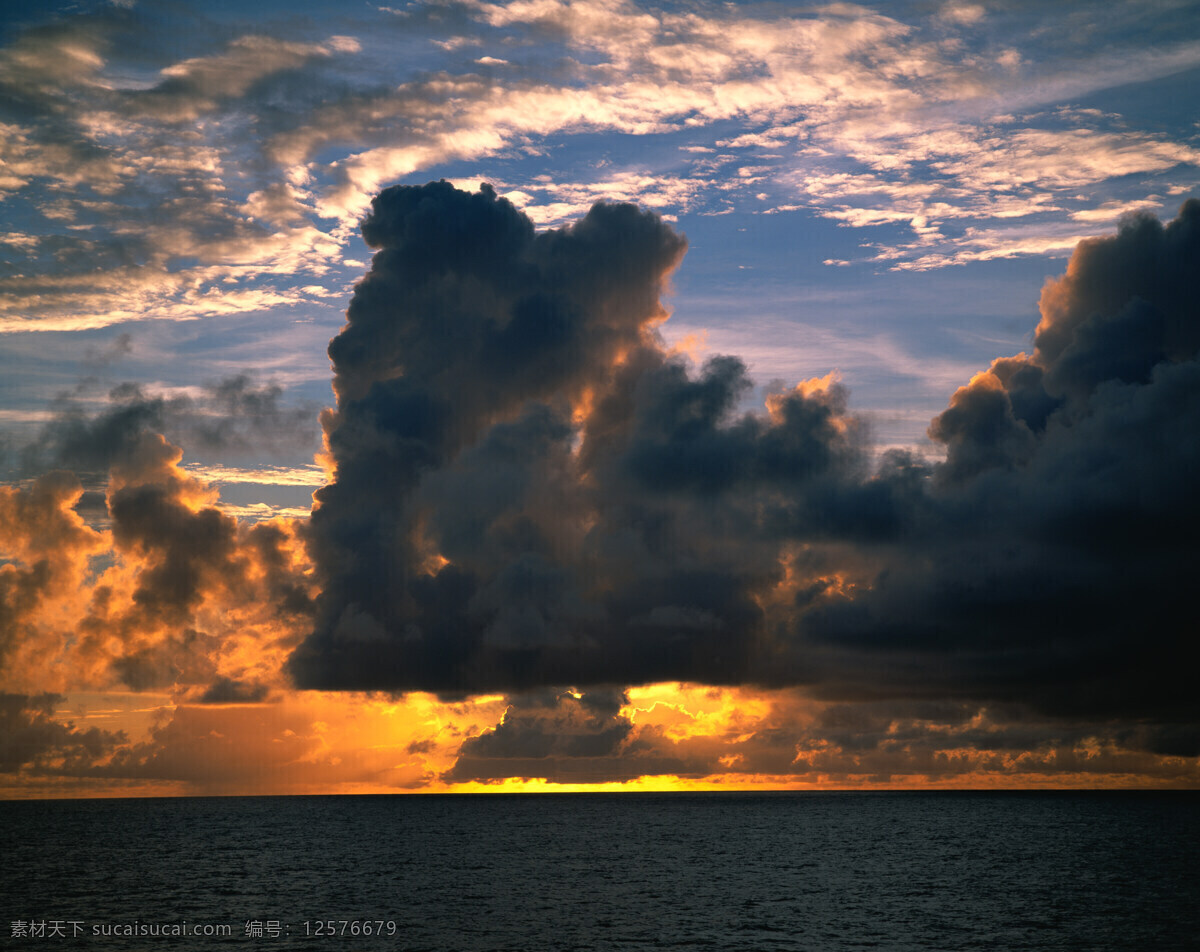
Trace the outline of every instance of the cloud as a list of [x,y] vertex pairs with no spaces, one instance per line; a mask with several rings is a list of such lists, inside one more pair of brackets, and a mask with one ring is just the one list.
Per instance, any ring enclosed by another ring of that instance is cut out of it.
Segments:
[[243,97],[256,82],[283,71],[297,69],[314,57],[327,57],[336,53],[356,53],[360,48],[358,42],[348,37],[333,37],[325,44],[307,44],[284,41],[274,37],[249,35],[235,39],[224,52],[215,55],[190,58],[174,64],[162,70],[163,80],[154,87],[129,97],[130,113],[147,114],[173,122],[194,122],[201,114],[216,109],[221,101]]
[[825,533],[845,520],[847,533],[887,532],[890,487],[857,485],[869,465],[864,425],[847,412],[845,390],[831,375],[770,396],[766,415],[735,413],[751,383],[740,360],[716,356],[694,377],[684,357],[672,355],[652,329],[665,316],[656,298],[684,243],[654,217],[627,206],[597,206],[575,226],[534,236],[528,220],[487,188],[472,196],[438,183],[383,192],[363,228],[368,242],[382,247],[350,306],[348,326],[331,346],[339,408],[325,417],[326,439],[336,480],[317,493],[309,544],[322,581],[318,628],[291,659],[290,669],[302,687],[475,692],[559,684],[638,683],[668,678],[727,683],[754,676],[767,619],[764,606],[783,577],[778,534],[762,524],[769,514]]
[[[631,3],[591,0],[585,3],[466,4],[410,10],[386,41],[421,47],[422,54],[392,56],[383,67],[351,35],[316,37],[297,23],[235,35],[185,11],[164,22],[112,7],[17,31],[0,56],[0,191],[22,200],[21,227],[5,237],[0,275],[0,332],[96,328],[136,320],[186,320],[283,308],[304,309],[341,292],[348,240],[371,197],[385,185],[454,162],[497,164],[515,201],[521,194],[538,224],[562,224],[597,200],[634,200],[666,216],[808,209],[843,225],[876,231],[867,260],[904,271],[1065,250],[1063,220],[1107,201],[1130,204],[1164,188],[1162,176],[1196,169],[1197,151],[1177,135],[1135,129],[1122,116],[1056,107],[1110,85],[1174,74],[1200,63],[1199,47],[1184,36],[1147,54],[1124,39],[1089,59],[1045,29],[1034,38],[960,3],[907,21],[849,4],[775,13],[731,8],[658,9]],[[620,173],[561,169],[549,184],[521,160],[594,132],[639,136],[646,156],[698,149],[691,164],[646,160]],[[1006,32],[976,49],[947,38],[947,29],[982,33],[981,24]],[[483,46],[519,52],[501,69],[475,61]],[[1030,227],[1021,241],[995,235],[996,225],[1014,217]],[[1124,6],[1108,16],[1117,30],[1145,12]],[[375,10],[345,28],[379,31]],[[1046,60],[1044,67],[1015,69],[1023,51]],[[836,195],[818,183],[844,177]],[[911,241],[895,236],[896,226],[911,228]],[[185,42],[161,42],[165,29]]]
[[982,5],[961,3],[946,3],[939,12],[939,17],[954,24],[965,26],[970,26],[980,22],[986,16],[986,12]]
[[[192,793],[281,793],[380,792],[417,789],[437,782],[437,772],[452,760],[443,747],[458,743],[466,732],[476,733],[479,716],[493,716],[494,704],[435,707],[419,695],[389,702],[363,695],[328,696],[313,692],[261,698],[261,687],[250,683],[217,681],[197,703],[181,703],[150,730],[145,739],[123,744],[90,772],[91,782],[118,786],[134,782],[151,784],[153,789]],[[427,735],[437,738],[436,743],[412,740]]]
[[[909,224],[914,241],[887,240],[874,244],[877,253],[864,260],[887,263],[894,270],[922,270],[1019,255],[1066,254],[1085,236],[1072,221],[1116,220],[1091,204],[1071,210],[1083,198],[1079,193],[1131,175],[1154,175],[1200,162],[1200,152],[1165,137],[1134,132],[1112,117],[1086,110],[1060,110],[1053,114],[993,117],[985,126],[970,123],[900,124],[895,128],[857,123],[832,124],[818,134],[836,140],[823,143],[827,152],[854,158],[862,166],[835,168],[824,163],[782,176],[802,189],[819,214],[853,228]],[[1111,203],[1122,208],[1145,206],[1149,200],[1138,196]]]
[[126,332],[118,334],[102,349],[89,345],[81,362],[82,366],[89,369],[102,370],[132,353],[134,349],[132,335]]
[[[391,655],[392,639],[375,637],[382,627],[432,626],[411,643],[451,689],[476,685],[457,673],[464,661],[445,640],[444,627],[463,624],[445,613],[482,588],[473,573],[457,566],[429,576],[421,568],[443,557],[423,541],[425,520],[424,472],[441,468],[463,485],[483,478],[487,466],[503,465],[510,475],[505,486],[481,494],[478,513],[458,530],[464,542],[493,520],[517,518],[503,563],[480,568],[494,585],[480,600],[505,602],[504,586],[527,586],[563,602],[552,610],[570,612],[576,600],[569,581],[538,549],[557,542],[541,537],[535,518],[520,520],[520,502],[534,485],[544,486],[547,502],[570,506],[579,489],[566,476],[571,464],[572,413],[612,379],[613,364],[650,341],[650,325],[666,316],[658,300],[659,285],[682,254],[685,242],[655,218],[628,206],[598,206],[574,227],[535,235],[530,221],[488,187],[473,196],[436,182],[420,188],[397,187],[381,193],[364,225],[364,238],[380,250],[350,305],[348,325],[330,345],[339,408],[323,417],[330,454],[337,480],[319,492],[309,534],[324,586],[320,628],[291,662],[302,683],[348,686],[375,664],[338,645],[379,641],[378,677],[390,686],[401,658]],[[483,626],[499,639],[528,637],[526,622],[539,614],[538,594],[531,603],[482,611]],[[564,544],[581,529],[567,511],[545,513],[544,528]],[[370,496],[380,511],[364,523],[359,502]],[[405,288],[400,309],[394,305],[399,287]]]
[[221,677],[215,680],[201,695],[199,699],[200,703],[217,704],[244,703],[255,703],[263,701],[267,698],[269,691],[266,685],[258,682],[244,682],[225,677]]
[[441,778],[449,782],[490,781],[513,776],[544,777],[553,781],[582,783],[629,779],[649,773],[663,773],[661,764],[640,763],[638,758],[622,754],[633,724],[618,712],[627,699],[620,695],[590,692],[577,696],[569,693],[554,697],[524,696],[508,708],[502,721],[494,729],[463,742],[454,767]]
[[[230,132],[231,126],[253,127],[261,98],[271,99],[294,75],[353,54],[358,44],[346,36],[310,44],[257,34],[233,39],[225,49],[162,66],[159,83],[141,84],[149,63],[162,63],[164,45],[153,38],[159,22],[111,9],[103,14],[80,15],[22,32],[0,54],[0,88],[4,89],[1,190],[17,192],[36,208],[26,242],[0,277],[0,330],[76,329],[147,317],[181,319],[217,313],[235,313],[304,300],[297,292],[268,286],[267,276],[305,272],[319,278],[340,253],[339,240],[314,223],[305,195],[281,182],[279,172],[255,161],[241,145],[257,138]],[[206,37],[205,28],[189,21],[193,37]]]
[[177,468],[182,453],[157,434],[143,431],[124,457],[113,462],[106,500],[117,564],[97,579],[87,615],[79,622],[84,651],[103,651],[116,678],[135,689],[203,684],[217,676],[254,677],[272,669],[258,642],[262,639],[286,634],[290,619],[308,612],[308,595],[288,549],[292,541],[288,527],[274,522],[247,527],[212,506],[216,494]]
[[[221,475],[220,465],[187,469],[164,429],[202,446],[235,446],[296,422],[277,389],[239,377],[170,397],[119,385],[97,413],[66,397],[24,463],[74,468],[0,491],[2,683],[16,693],[121,687],[172,692],[182,704],[176,725],[141,745],[119,744],[91,766],[113,781],[202,783],[181,766],[189,749],[222,756],[207,738],[219,720],[275,715],[201,714],[279,702],[288,684],[336,691],[437,692],[445,699],[505,691],[506,716],[449,738],[423,727],[401,773],[339,773],[330,751],[288,783],[496,784],[534,776],[565,784],[667,777],[755,782],[1039,781],[1059,768],[1074,775],[1184,782],[1200,746],[1176,616],[1186,611],[1186,548],[1200,521],[1193,498],[1200,333],[1195,307],[1200,203],[1190,200],[1166,226],[1144,212],[1128,213],[1113,236],[1082,241],[1064,275],[1045,284],[1032,353],[999,358],[959,388],[929,427],[945,461],[876,449],[835,372],[770,391],[760,412],[742,410],[751,382],[740,359],[716,354],[699,366],[661,339],[662,293],[687,243],[651,212],[600,203],[573,226],[537,233],[527,217],[485,185],[472,195],[442,183],[385,190],[363,226],[376,255],[330,348],[337,406],[323,414],[325,484],[309,520],[238,521],[199,475]],[[640,703],[664,680],[706,685],[747,715],[697,715],[708,701]],[[315,484],[314,474],[275,467],[230,478]],[[298,757],[317,756],[319,730],[297,714]],[[236,783],[237,766],[214,772],[218,785]]]
[[[159,757],[147,747],[125,765],[132,772],[182,778],[187,750],[279,693],[287,672],[305,686],[436,691],[453,698],[483,690],[515,692],[489,733],[470,732],[457,763],[405,761],[404,783],[544,776],[965,776],[1058,764],[1141,764],[1196,752],[1195,715],[1169,613],[1185,611],[1187,543],[1197,510],[1186,488],[1195,479],[1194,203],[1164,228],[1145,214],[1124,218],[1115,237],[1083,240],[1092,223],[1183,193],[1199,154],[1179,133],[1094,109],[1054,106],[1131,79],[1157,78],[1195,66],[1198,47],[1156,12],[1119,4],[1106,37],[1138,24],[1163,41],[1087,56],[1052,32],[1023,35],[1012,18],[960,2],[895,19],[848,3],[801,10],[657,9],[622,2],[463,4],[398,17],[410,45],[381,67],[376,44],[275,23],[272,35],[171,26],[179,43],[161,44],[161,24],[114,9],[14,32],[0,54],[0,188],[15,211],[10,233],[0,236],[0,332],[327,307],[361,264],[347,255],[358,215],[382,185],[446,161],[478,188],[492,162],[522,215],[489,190],[391,189],[375,200],[365,229],[377,255],[332,346],[337,406],[323,417],[329,475],[311,521],[305,510],[218,499],[213,482],[321,487],[324,477],[302,467],[227,466],[230,456],[302,449],[312,436],[312,408],[291,406],[275,384],[235,376],[198,388],[114,387],[103,401],[84,388],[60,399],[0,491],[0,674],[18,695],[80,686],[164,689],[188,706]],[[1075,249],[1066,275],[1046,285],[1032,353],[1000,357],[970,380],[958,367],[922,365],[880,336],[858,347],[889,373],[920,375],[952,398],[930,426],[945,461],[881,450],[827,365],[753,412],[736,329],[702,366],[667,348],[657,331],[667,311],[658,301],[686,244],[665,222],[680,213],[806,210],[846,227],[873,229],[865,260],[908,271]],[[684,731],[637,707],[638,686],[661,678],[770,689],[780,712],[721,737]],[[582,133],[623,133],[653,147],[626,166],[523,164]],[[319,730],[302,717],[273,734],[289,752],[322,750]],[[126,333],[84,354],[84,365],[106,374],[132,351]],[[940,697],[954,710],[930,717],[912,712]],[[602,696],[631,699],[599,715],[587,705]]]
[[1065,785],[1190,785],[1197,780],[1196,758],[1146,750],[1147,734],[1138,727],[1030,717],[1027,711],[947,700],[818,702],[794,690],[768,691],[672,684],[630,690],[618,698],[610,691],[597,691],[598,698],[618,700],[610,709],[592,710],[587,692],[544,692],[515,699],[494,727],[462,742],[452,768],[441,775],[442,781],[499,786],[538,779],[555,786],[586,783],[627,785],[666,780],[672,788],[729,789],[745,784],[799,788],[982,787]]
[[645,789],[685,787],[720,789],[744,785],[818,787],[1073,785],[1187,785],[1196,782],[1196,758],[1145,752],[1140,727],[1031,719],[1012,707],[989,709],[954,701],[821,703],[794,692],[667,684],[632,690],[540,691],[505,700],[494,697],[441,705],[425,694],[390,699],[353,694],[277,694],[267,699],[257,684],[220,679],[196,702],[144,712],[155,716],[144,734],[78,727],[65,716],[107,724],[135,696],[96,698],[101,708],[53,695],[0,695],[0,718],[6,729],[0,745],[0,780],[8,792],[49,794],[77,788],[116,793],[270,793],[472,789],[560,788],[574,784],[603,784]]
[[[163,407],[139,400],[92,418],[77,412],[50,425],[38,450],[55,465],[73,464],[95,489],[86,493],[78,476],[60,469],[39,477],[26,487],[0,487],[0,621],[0,676],[7,687],[37,685],[76,690],[123,684],[134,690],[179,689],[224,682],[279,683],[279,666],[301,630],[295,625],[312,611],[304,558],[292,524],[281,519],[242,524],[216,507],[217,492],[178,467],[183,453],[154,430]],[[248,390],[240,380],[234,386],[216,389],[218,401],[240,410],[273,411],[275,394]],[[85,524],[85,513],[98,528]]]
[[[75,472],[94,485],[106,480],[113,463],[129,454],[147,430],[162,433],[199,452],[232,455],[306,449],[315,441],[312,405],[286,406],[282,387],[274,383],[259,384],[243,373],[185,392],[172,394],[156,393],[139,384],[125,382],[111,388],[99,413],[80,393],[60,395],[53,405],[53,418],[43,426],[36,440],[18,450],[18,469],[24,474],[37,473],[56,466]],[[114,347],[117,354],[127,353],[126,335],[120,335]],[[281,474],[281,478],[295,480],[298,476]],[[221,473],[219,465],[211,472]]]
[[106,548],[104,536],[87,526],[74,507],[84,493],[79,480],[68,472],[56,471],[40,476],[27,488],[0,487],[0,622],[0,667],[10,671],[28,672],[28,680],[37,683],[38,677],[71,642],[60,621],[65,609],[81,610],[83,597],[80,591],[91,558]]
[[[956,392],[929,432],[947,446],[947,461],[936,469],[927,495],[934,508],[922,534],[906,538],[905,562],[890,561],[854,599],[828,604],[800,621],[800,629],[833,658],[847,694],[876,691],[886,681],[907,692],[1020,701],[1044,712],[1101,717],[1138,717],[1163,724],[1195,724],[1195,704],[1176,663],[1184,651],[1183,633],[1171,620],[1184,610],[1186,585],[1181,555],[1200,515],[1188,486],[1196,466],[1196,382],[1200,324],[1191,291],[1199,252],[1200,204],[1192,199],[1166,227],[1144,212],[1125,218],[1115,236],[1081,242],[1064,276],[1046,283],[1033,354],[1001,359]],[[891,669],[888,676],[867,659],[872,655]]]
[[64,700],[63,696],[50,693],[27,695],[0,692],[0,773],[11,773],[23,769],[37,773],[73,773],[89,768],[128,740],[123,733],[106,731],[98,728],[79,729],[69,722],[64,724],[52,718],[56,706]]
[[190,474],[207,482],[218,482],[222,484],[233,484],[244,483],[277,486],[299,486],[316,488],[325,484],[326,476],[323,469],[315,463],[297,467],[273,466],[260,466],[248,469],[219,465],[186,463],[182,468]]
[[[448,695],[684,680],[713,684],[801,685],[825,700],[952,698],[961,703],[1024,705],[1041,717],[1142,718],[1144,743],[1183,751],[1196,708],[1178,663],[1183,637],[1168,620],[1186,607],[1182,557],[1198,517],[1192,494],[1198,336],[1194,284],[1200,203],[1189,202],[1167,227],[1142,213],[1126,218],[1116,236],[1081,243],[1064,277],[1046,284],[1034,354],[1000,359],[957,391],[929,430],[948,452],[943,464],[892,451],[873,461],[866,424],[849,411],[846,391],[832,374],[771,394],[763,413],[736,412],[749,381],[737,358],[716,356],[695,372],[656,337],[657,295],[682,251],[682,241],[653,217],[629,207],[597,205],[577,226],[534,236],[528,220],[487,188],[472,196],[438,183],[388,190],[377,199],[363,232],[380,251],[351,303],[347,328],[330,345],[339,405],[323,419],[335,481],[318,492],[308,539],[321,587],[316,626],[287,665],[302,688],[432,690]],[[484,757],[506,738],[537,741],[539,728],[526,717],[463,752]],[[483,777],[491,768],[465,761],[462,776]]]
[[501,194],[520,208],[537,226],[561,225],[582,217],[596,201],[627,202],[662,213],[686,213],[692,208],[698,195],[710,187],[711,183],[700,177],[682,177],[629,170],[615,173],[598,181],[558,184],[548,180],[529,184]]

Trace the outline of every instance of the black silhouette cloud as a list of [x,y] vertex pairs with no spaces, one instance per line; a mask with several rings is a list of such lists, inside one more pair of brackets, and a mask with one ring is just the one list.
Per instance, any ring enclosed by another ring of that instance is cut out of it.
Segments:
[[[954,394],[948,409],[932,422],[929,435],[947,445],[947,461],[931,474],[919,527],[898,537],[899,548],[857,597],[823,604],[800,619],[801,644],[822,646],[825,689],[843,694],[910,692],[1019,701],[1061,715],[1194,722],[1198,708],[1186,675],[1189,553],[1200,519],[1194,488],[1200,475],[1200,297],[1200,202],[1191,200],[1165,228],[1147,214],[1127,218],[1114,237],[1084,241],[1075,252],[1065,277],[1046,283],[1033,355],[1001,359]],[[1200,748],[1194,729],[1185,743],[1173,729],[1163,734],[1161,752],[1196,754]]]
[[[307,539],[321,591],[314,630],[289,659],[289,672],[302,688],[439,691],[443,696],[685,680],[713,684],[806,685],[822,698],[847,700],[945,698],[1029,706],[1047,716],[1139,719],[1149,749],[1196,754],[1195,703],[1185,664],[1190,549],[1196,534],[1200,411],[1200,202],[1189,201],[1166,227],[1147,214],[1125,218],[1116,236],[1081,243],[1066,274],[1044,289],[1034,352],[1000,359],[957,391],[929,431],[948,451],[942,464],[894,451],[874,457],[865,425],[848,410],[846,390],[831,377],[770,395],[765,413],[738,412],[751,380],[735,357],[714,357],[697,371],[666,348],[654,327],[666,316],[658,298],[686,243],[658,218],[627,205],[599,205],[572,227],[536,234],[527,218],[487,187],[469,195],[444,183],[388,189],[375,199],[362,234],[378,251],[330,348],[338,404],[322,418],[335,479],[319,492]],[[478,743],[480,757],[517,730]]]

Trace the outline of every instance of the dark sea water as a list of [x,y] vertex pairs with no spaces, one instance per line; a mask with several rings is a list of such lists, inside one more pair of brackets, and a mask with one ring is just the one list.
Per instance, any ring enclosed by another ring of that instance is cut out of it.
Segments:
[[[1200,795],[1185,793],[779,793],[239,798],[29,802],[0,803],[1,946],[12,948],[338,950],[694,950],[1200,950]],[[158,928],[183,924],[229,927],[229,936],[96,936],[115,927]],[[13,924],[46,923],[46,935],[22,937]],[[352,936],[368,921],[373,934]]]

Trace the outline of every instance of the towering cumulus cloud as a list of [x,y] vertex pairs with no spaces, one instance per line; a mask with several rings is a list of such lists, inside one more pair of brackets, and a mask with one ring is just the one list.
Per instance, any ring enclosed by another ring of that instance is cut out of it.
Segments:
[[1046,283],[1033,354],[1000,359],[957,391],[929,431],[949,452],[921,495],[922,512],[856,597],[821,606],[801,619],[804,651],[818,644],[829,662],[823,673],[827,691],[862,696],[901,692],[1014,702],[1064,717],[1133,720],[1123,740],[1164,753],[1195,755],[1200,749],[1195,723],[1200,712],[1189,669],[1191,554],[1200,520],[1200,439],[1200,203],[1190,199],[1166,228],[1147,214],[1126,218],[1115,237],[1084,241],[1076,250],[1065,277]]
[[[1148,214],[1125,218],[1116,236],[1081,242],[1062,278],[1045,284],[1033,355],[1001,359],[956,392],[929,432],[947,445],[948,458],[932,486],[938,530],[907,544],[912,560],[895,568],[867,597],[821,619],[822,636],[829,642],[851,641],[863,647],[912,646],[927,663],[911,669],[917,682],[934,672],[938,690],[955,689],[1032,701],[1049,711],[1194,722],[1198,708],[1187,670],[1190,557],[1200,513],[1195,493],[1200,465],[1200,203],[1190,199],[1166,228]],[[1146,727],[1163,752],[1198,754],[1196,734]]]
[[319,492],[307,539],[321,588],[315,628],[288,661],[298,686],[331,689],[433,690],[445,695],[686,680],[712,684],[806,685],[829,700],[955,698],[1053,716],[1122,719],[1132,743],[1163,752],[1196,753],[1195,701],[1182,663],[1189,553],[1198,525],[1200,385],[1200,203],[1189,202],[1167,227],[1148,216],[1126,218],[1116,236],[1081,243],[1064,278],[1046,284],[1034,353],[999,359],[955,393],[929,433],[948,450],[944,464],[894,452],[875,458],[863,423],[847,411],[847,393],[832,374],[768,396],[764,413],[738,411],[751,385],[745,367],[733,357],[715,357],[697,370],[665,347],[653,328],[665,317],[659,292],[684,252],[684,240],[654,216],[627,205],[598,205],[570,228],[535,234],[529,220],[486,186],[473,195],[437,184],[389,188],[375,199],[362,233],[379,252],[351,302],[346,327],[330,345],[338,407],[322,418],[334,480]]

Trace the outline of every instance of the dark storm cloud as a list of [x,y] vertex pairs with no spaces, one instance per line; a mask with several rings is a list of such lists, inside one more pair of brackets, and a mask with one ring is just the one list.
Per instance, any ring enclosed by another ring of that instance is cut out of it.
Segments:
[[31,768],[39,772],[74,772],[87,767],[127,740],[123,732],[107,732],[94,727],[82,731],[72,723],[63,723],[53,719],[54,709],[66,698],[55,694],[24,695],[0,692],[0,772],[14,772],[23,768]]
[[[827,672],[842,690],[928,692],[1023,701],[1056,714],[1153,718],[1194,724],[1198,707],[1182,659],[1188,655],[1189,561],[1200,519],[1195,490],[1200,472],[1200,310],[1200,202],[1191,200],[1166,227],[1144,214],[1124,219],[1116,236],[1081,243],[1065,276],[1045,286],[1034,355],[1000,360],[953,396],[950,407],[932,423],[929,434],[947,445],[948,456],[930,488],[936,519],[905,540],[904,559],[894,558],[857,597],[823,605],[800,620],[800,631],[832,661]],[[1200,736],[1192,728],[1189,743],[1173,746],[1200,752]]]
[[784,517],[811,520],[818,501],[867,470],[861,424],[846,414],[844,389],[830,381],[771,396],[769,418],[735,413],[739,398],[752,385],[740,360],[716,357],[696,377],[653,333],[663,282],[682,254],[684,241],[656,218],[626,205],[597,205],[575,226],[534,235],[530,221],[486,187],[474,196],[439,183],[390,189],[377,198],[362,231],[380,251],[350,305],[348,325],[331,345],[339,407],[324,420],[337,481],[318,492],[310,545],[323,585],[318,629],[290,661],[297,683],[309,687],[432,689],[448,693],[555,685],[687,678],[728,684],[754,675],[766,623],[761,596],[781,579],[779,525],[764,525],[764,507],[790,507]]
[[197,701],[203,704],[256,703],[266,700],[269,692],[266,685],[256,682],[247,682],[219,676],[200,696]]
[[578,225],[534,236],[531,222],[487,188],[472,196],[437,183],[388,190],[377,199],[362,232],[380,251],[350,305],[348,325],[330,347],[340,405],[324,419],[337,482],[318,492],[310,545],[323,579],[319,627],[290,663],[302,686],[468,691],[686,678],[721,684],[757,677],[769,624],[763,601],[783,578],[778,549],[791,532],[887,535],[902,521],[896,510],[916,479],[892,462],[886,483],[869,479],[864,427],[846,411],[846,391],[830,378],[770,396],[769,415],[737,414],[738,402],[753,384],[738,359],[718,356],[693,375],[683,358],[669,354],[653,331],[663,282],[682,254],[684,241],[656,218],[626,205],[597,205]]
[[[363,237],[381,249],[351,302],[348,325],[330,345],[339,408],[325,417],[326,438],[337,467],[337,481],[320,491],[311,526],[311,549],[324,584],[318,629],[291,661],[299,683],[316,686],[431,687],[448,692],[476,689],[491,678],[504,685],[557,683],[546,676],[612,655],[596,650],[595,632],[607,619],[576,556],[590,511],[572,456],[572,407],[612,388],[618,360],[640,361],[654,343],[647,326],[665,315],[658,300],[661,283],[683,254],[684,240],[656,218],[628,206],[598,206],[572,228],[535,235],[530,220],[487,187],[472,196],[439,182],[420,188],[393,187],[376,198]],[[427,569],[441,555],[453,563],[435,574]]]
[[542,777],[554,783],[597,783],[628,780],[647,775],[704,775],[713,772],[716,765],[711,758],[681,756],[671,743],[654,744],[632,738],[633,723],[618,711],[627,699],[617,691],[590,691],[578,696],[571,694],[535,693],[514,699],[501,722],[493,729],[463,742],[454,766],[440,778],[451,783],[474,781],[490,782],[510,777]]
[[[654,217],[627,206],[598,205],[572,228],[535,234],[529,221],[489,189],[471,195],[439,183],[389,189],[376,199],[363,234],[379,251],[351,303],[346,328],[331,344],[338,406],[323,419],[337,480],[319,492],[308,541],[322,587],[316,628],[289,663],[300,687],[471,692],[686,680],[708,683],[806,684],[826,698],[1007,703],[1059,718],[1143,718],[1142,747],[1180,752],[1196,748],[1196,703],[1185,668],[1188,556],[1200,519],[1194,493],[1200,445],[1199,203],[1189,202],[1166,228],[1146,215],[1126,219],[1116,236],[1082,243],[1063,279],[1047,283],[1034,355],[1002,358],[956,393],[929,433],[948,448],[945,464],[893,452],[872,463],[867,433],[832,377],[770,395],[766,415],[736,412],[750,379],[737,358],[716,357],[695,372],[653,333],[663,282],[682,254],[683,240]],[[476,741],[468,755],[497,756],[493,746],[558,743],[519,719]]]

